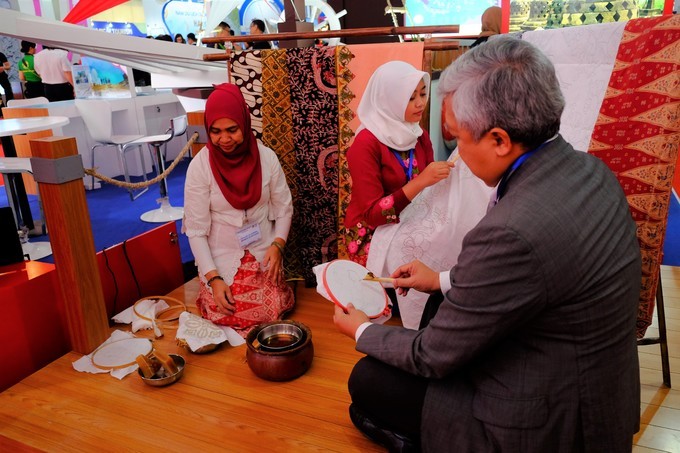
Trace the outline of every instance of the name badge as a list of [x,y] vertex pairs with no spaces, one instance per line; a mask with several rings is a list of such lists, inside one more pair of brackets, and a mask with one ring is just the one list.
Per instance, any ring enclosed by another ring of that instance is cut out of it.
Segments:
[[250,223],[237,230],[236,234],[239,241],[241,247],[244,249],[249,245],[261,239],[261,232],[259,223]]

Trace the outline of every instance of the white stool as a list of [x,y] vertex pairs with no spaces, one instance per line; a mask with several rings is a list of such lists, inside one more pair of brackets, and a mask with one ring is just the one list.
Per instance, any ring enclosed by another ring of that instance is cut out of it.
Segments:
[[[161,149],[166,146],[168,142],[177,136],[183,135],[187,131],[188,124],[186,115],[182,115],[171,119],[170,127],[165,134],[143,137],[126,144],[125,146],[134,146],[144,144],[148,144],[152,150],[152,154],[158,176],[166,171],[164,154]],[[159,181],[160,197],[156,200],[160,204],[159,208],[144,213],[139,217],[143,221],[153,223],[164,223],[181,219],[183,216],[183,207],[173,207],[170,203],[168,193],[167,182],[164,178]]]
[[[17,209],[14,205],[11,193],[11,182],[8,177],[9,174],[32,173],[30,158],[8,157],[0,158],[0,172],[3,176],[5,187],[7,193],[8,201],[15,215],[16,221]],[[26,237],[21,239],[23,254],[28,256],[30,260],[38,260],[46,257],[52,254],[51,244],[47,241],[31,242],[28,239],[28,231],[25,231]],[[40,210],[41,218],[44,219],[44,215],[40,198],[38,192],[38,199]],[[43,235],[45,232],[45,224],[43,220]]]

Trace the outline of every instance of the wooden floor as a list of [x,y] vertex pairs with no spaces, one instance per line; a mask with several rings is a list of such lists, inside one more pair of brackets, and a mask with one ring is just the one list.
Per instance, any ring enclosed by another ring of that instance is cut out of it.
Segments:
[[[333,304],[317,295],[314,289],[297,287],[298,305],[289,318],[305,323],[312,331],[315,354],[310,370],[298,379],[284,383],[264,381],[252,374],[245,360],[245,346],[232,348],[227,345],[209,354],[198,355],[187,352],[175,344],[173,331],[169,331],[154,346],[166,352],[183,354],[187,363],[184,376],[175,384],[163,388],[147,387],[135,373],[120,381],[106,374],[93,375],[74,371],[71,363],[81,356],[75,353],[68,354],[0,394],[0,451],[17,452],[17,442],[42,450],[63,452],[78,451],[161,451],[296,452],[319,451],[360,452],[381,451],[354,428],[348,416],[349,397],[346,384],[352,366],[362,355],[355,351],[353,341],[337,332],[332,323]],[[169,295],[187,301],[194,301],[198,286],[195,280]],[[150,331],[145,331],[137,336],[149,336]]]
[[[641,429],[634,439],[634,452],[680,452],[680,267],[674,267],[662,266],[661,275],[663,286],[669,347],[672,389],[665,388],[662,383],[661,366],[658,345],[639,346],[640,367],[642,390]],[[656,321],[648,330],[647,335],[653,336],[658,334]]]
[[[315,356],[311,369],[302,377],[288,383],[276,383],[260,380],[252,374],[245,362],[245,347],[231,348],[226,346],[210,354],[196,355],[182,351],[187,363],[184,377],[178,383],[165,388],[148,387],[134,374],[120,381],[105,374],[91,375],[74,371],[70,364],[80,356],[74,353],[68,354],[0,394],[0,451],[155,451],[231,451],[238,452],[263,451],[323,451],[360,452],[381,451],[353,428],[347,414],[349,399],[346,384],[351,367],[361,355],[354,350],[353,341],[337,333],[331,321],[333,306],[312,289],[298,288],[298,306],[290,317],[312,328]],[[642,429],[634,439],[636,452],[680,452],[680,391],[663,388],[658,346],[646,346],[639,349],[642,385]],[[673,385],[680,389],[680,268],[663,267],[662,272],[669,336]],[[155,346],[167,352],[181,352],[174,342],[174,334],[171,330]],[[189,301],[194,300],[197,288],[194,281],[170,295]],[[657,329],[653,325],[649,333],[653,335]]]

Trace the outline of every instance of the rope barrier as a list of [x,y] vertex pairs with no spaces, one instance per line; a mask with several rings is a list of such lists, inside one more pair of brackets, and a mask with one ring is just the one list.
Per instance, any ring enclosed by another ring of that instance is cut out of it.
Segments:
[[185,156],[199,136],[198,132],[195,132],[189,139],[187,143],[172,163],[168,166],[164,172],[149,180],[136,183],[129,183],[117,180],[101,174],[97,172],[95,168],[84,169],[84,173],[90,176],[93,176],[103,181],[119,187],[134,189],[138,189],[150,186],[157,183],[169,175],[179,163],[181,159]]

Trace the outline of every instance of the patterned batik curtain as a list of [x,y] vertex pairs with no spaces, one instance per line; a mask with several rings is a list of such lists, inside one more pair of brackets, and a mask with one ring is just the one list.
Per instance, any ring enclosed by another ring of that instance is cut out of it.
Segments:
[[294,198],[293,222],[286,249],[286,274],[288,278],[302,277],[308,286],[316,285],[312,266],[337,258],[338,142],[338,100],[336,78],[335,47],[242,52],[236,55],[231,64],[232,81],[239,86],[250,108],[256,137],[278,154]]
[[680,16],[666,16],[632,20],[626,24],[608,86],[592,136],[588,152],[595,155],[605,162],[616,175],[627,197],[633,217],[637,224],[637,233],[641,250],[643,270],[637,328],[638,338],[642,338],[652,319],[668,216],[672,180],[677,159],[680,139],[680,70],[677,65],[680,58]]

